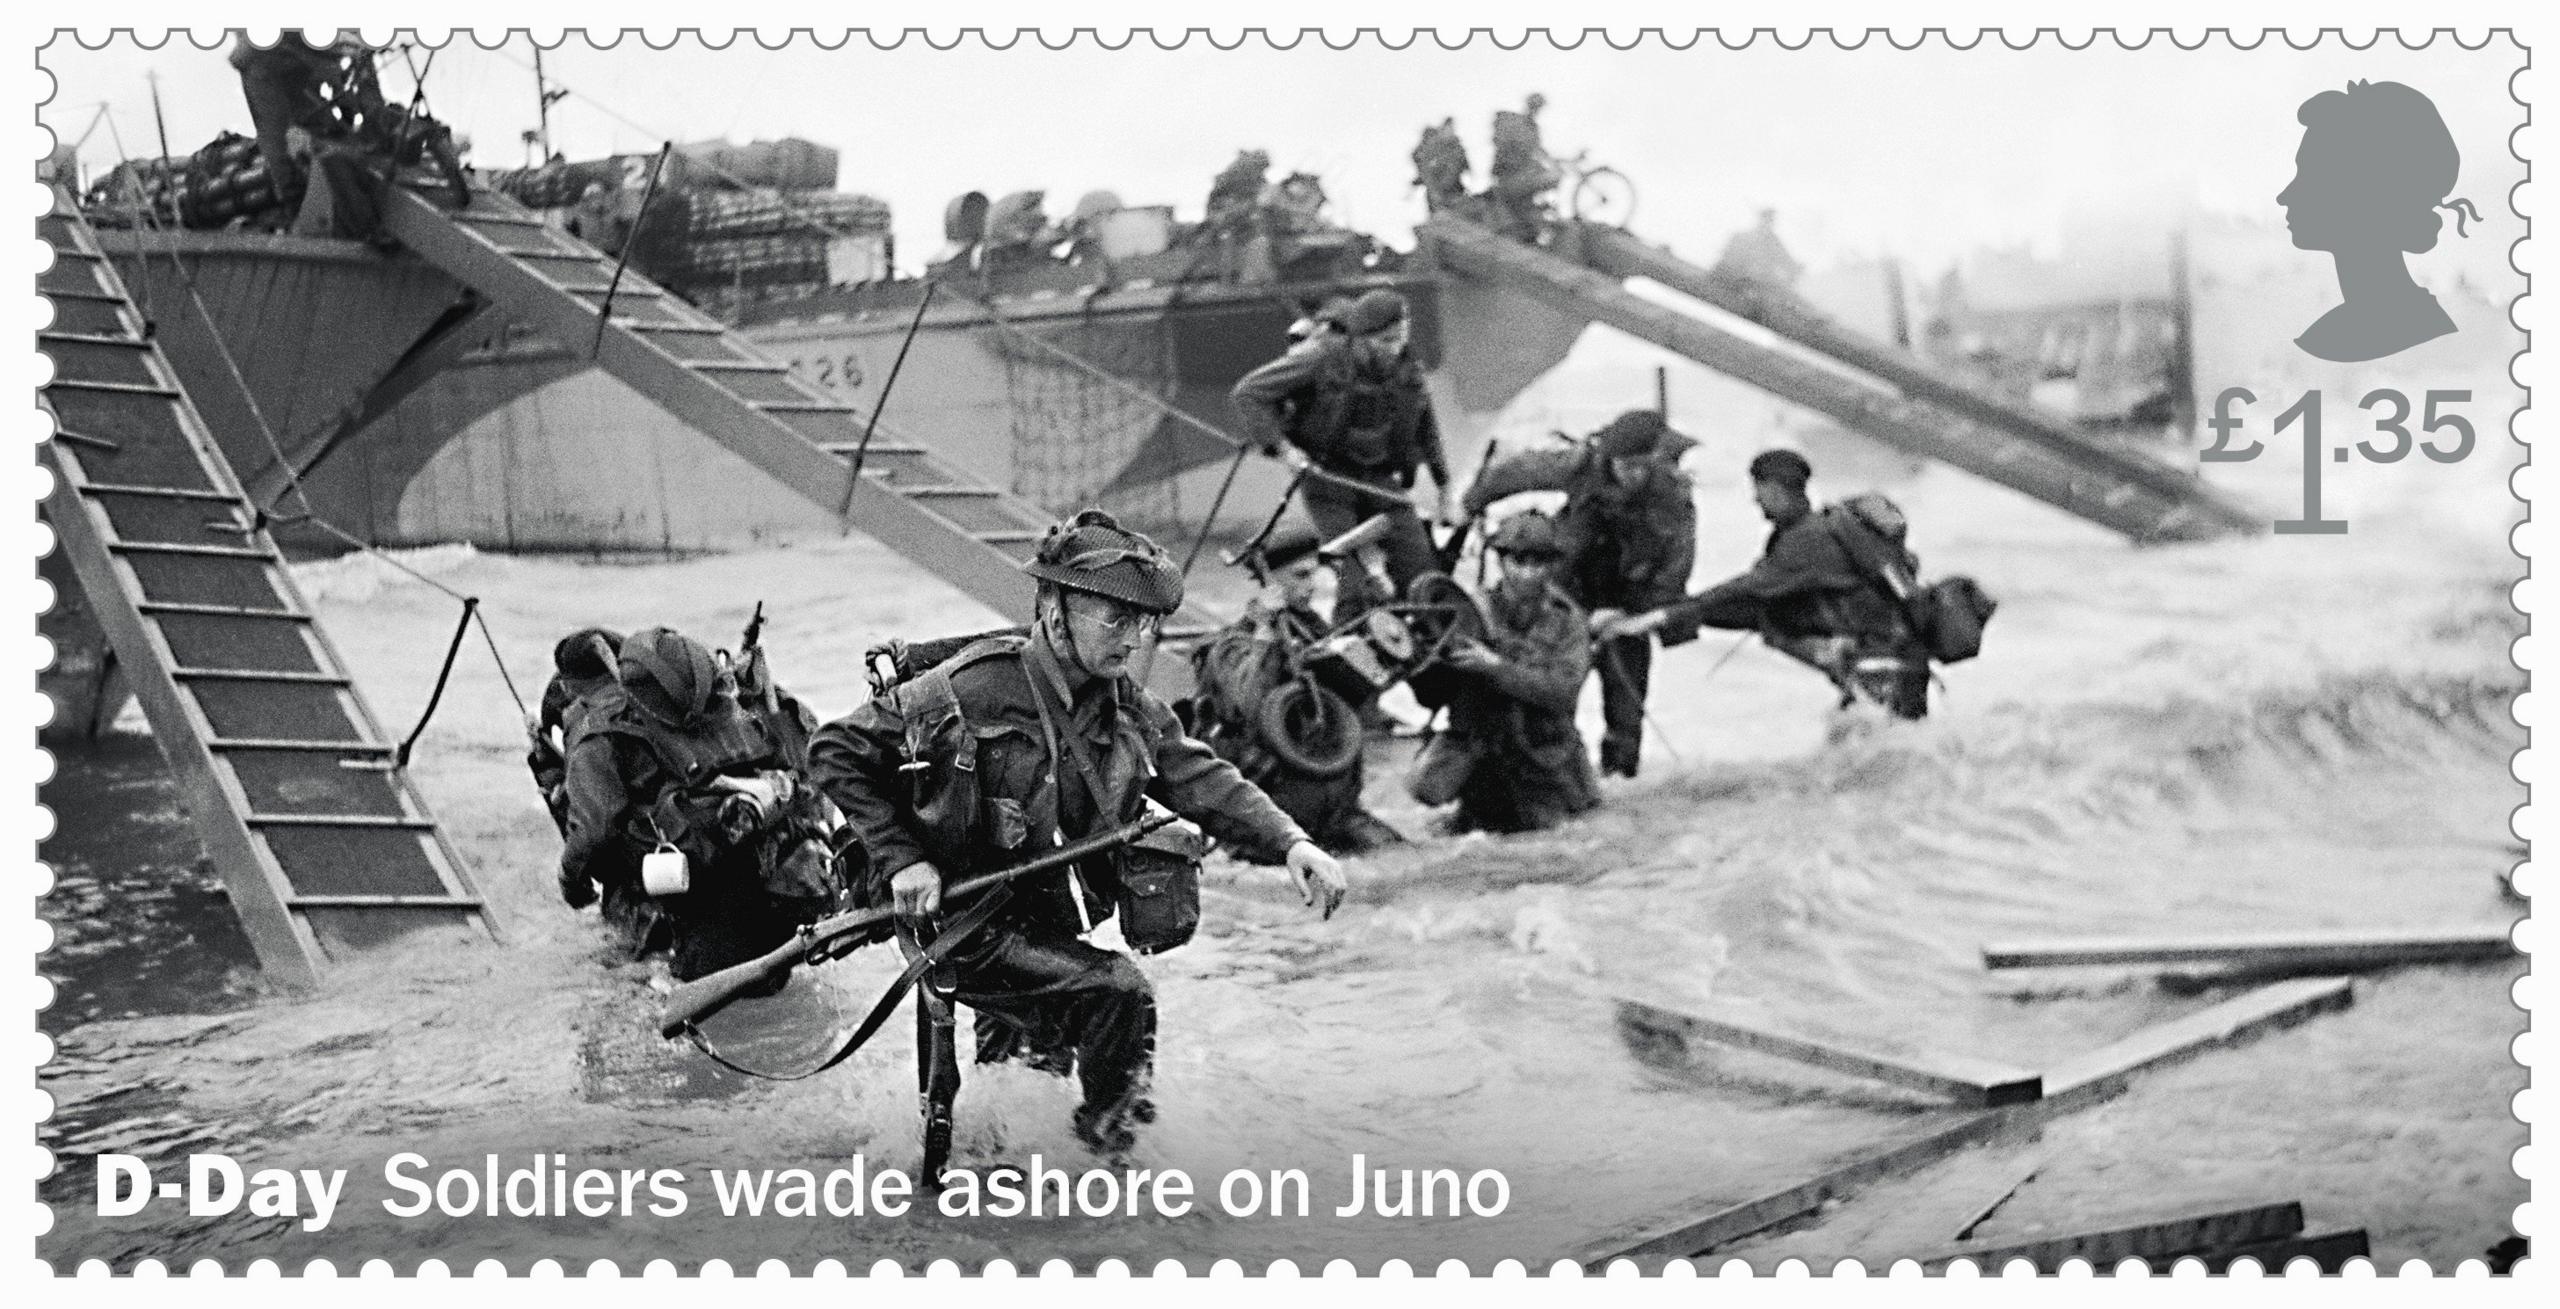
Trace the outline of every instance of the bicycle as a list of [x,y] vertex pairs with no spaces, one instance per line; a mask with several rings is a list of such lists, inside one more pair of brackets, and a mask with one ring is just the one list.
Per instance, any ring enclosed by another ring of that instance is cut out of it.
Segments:
[[1610,165],[1590,163],[1588,148],[1569,156],[1552,160],[1563,179],[1558,188],[1565,193],[1567,218],[1624,230],[1631,223],[1636,204],[1636,191],[1631,179]]

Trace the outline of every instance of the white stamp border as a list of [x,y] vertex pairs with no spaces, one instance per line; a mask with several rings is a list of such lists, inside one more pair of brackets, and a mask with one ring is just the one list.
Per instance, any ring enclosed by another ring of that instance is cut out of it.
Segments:
[[[1960,40],[1954,33],[1965,29],[1928,28],[1800,27],[1749,30],[1738,43],[1732,39],[1734,28],[1700,34],[1696,40],[1714,40],[1733,50],[1767,39],[1785,48],[1798,49],[1813,41],[1826,40],[1843,48],[1856,48],[1879,39],[1898,49],[1911,49],[1936,40],[1956,48],[1978,48],[1981,41],[1997,40],[2010,49],[2022,49],[2048,40],[2079,50],[2103,40],[2135,50],[2162,38],[2184,50],[2221,40],[2243,49],[2256,48],[2267,40],[2281,40],[2294,49],[2307,49],[2323,41],[2338,41],[2360,49],[2393,38],[2414,49],[2424,45],[2395,29],[2295,29],[2263,33],[2255,40],[2244,40],[2236,33],[2246,28],[2179,28],[2143,30],[2140,39],[2131,39],[2133,28],[2036,29],[2021,43],[2014,28],[1997,31],[1976,30],[1971,41]],[[2527,334],[2528,350],[2515,361],[2510,370],[2527,392],[2527,404],[2509,419],[2508,435],[2525,446],[2525,456],[2510,483],[2517,495],[2530,507],[2539,488],[2538,466],[2531,459],[2531,448],[2540,429],[2530,400],[2541,366],[2529,347],[2537,317],[2530,287],[2540,261],[2531,237],[2533,144],[2540,133],[2532,118],[2533,86],[2538,80],[2532,65],[2532,43],[2510,29],[2487,31],[2468,27],[2448,36],[2471,50],[2502,38],[2516,44],[2526,63],[2510,82],[2510,93],[2526,111],[2526,122],[2510,137],[2509,150],[2528,163],[2527,180],[2506,198],[2509,211],[2525,218],[2526,234],[2513,245],[2509,260],[2527,278],[2527,290],[2510,309],[2511,317]],[[972,39],[997,48],[1022,48],[1025,40],[1052,50],[1077,41],[1122,48],[1131,41],[1144,39],[1167,49],[1183,41],[1166,41],[1163,29],[1115,28],[1107,25],[1082,27],[1065,34],[1064,42],[1055,28],[998,39],[1004,28],[991,23],[987,28],[946,28],[927,20],[928,26],[892,41],[873,40],[874,44],[889,49],[915,38],[939,49]],[[1357,42],[1409,49],[1414,41],[1429,40],[1445,48],[1452,46],[1443,28],[1426,31],[1367,28],[1344,29],[1330,25],[1330,19],[1322,32],[1302,33],[1283,41],[1280,33],[1248,28],[1195,29],[1183,33],[1184,40],[1201,40],[1224,49],[1256,38],[1284,48],[1310,41],[1339,50]],[[1572,33],[1519,25],[1471,29],[1457,45],[1480,39],[1509,49],[1541,39],[1567,50],[1598,39],[1612,48],[1626,49],[1639,42],[1681,43],[1662,37],[1662,30],[1675,24]],[[31,890],[45,884],[45,874],[32,858],[33,837],[44,830],[51,817],[32,804],[33,783],[50,772],[50,761],[42,751],[8,751],[5,771],[12,795],[30,797],[25,802],[11,801],[10,830],[27,832],[30,857],[21,866],[28,867]],[[2532,517],[2516,530],[2512,541],[2526,569],[2515,590],[2517,606],[2528,618],[2544,607],[2535,602],[2543,584],[2531,566],[2542,536],[2540,519]],[[656,48],[690,40],[712,45],[693,29],[651,26],[635,37]],[[18,611],[30,616],[44,603],[42,585],[24,577],[18,584]],[[2543,770],[2530,744],[2517,755],[2512,768],[2529,789]],[[2530,675],[2538,662],[2538,633],[2530,632],[2513,647],[2517,664]],[[2516,987],[2517,1005],[2530,1016],[2540,995],[2540,976],[2530,972]],[[2530,800],[2513,815],[2513,830],[2530,841],[2540,832]],[[2515,702],[2514,714],[2530,733],[2538,725],[2537,698],[2530,691]],[[2519,1062],[2532,1069],[2540,1042],[2537,1032],[2521,1034],[2514,1048]],[[40,952],[50,934],[30,910],[29,955]],[[2516,1116],[2530,1126],[2538,1120],[2530,1105],[2540,1097],[2531,1089],[2516,1099]],[[2518,922],[2517,941],[2530,954],[2539,938],[2529,915]],[[2539,870],[2528,863],[2519,873],[2519,885],[2529,897],[2541,885]],[[767,46],[775,45],[776,28],[734,33],[730,40],[752,40]],[[28,707],[28,727],[33,727],[48,713],[40,693],[20,702]],[[30,350],[18,356],[18,365],[28,369],[31,383],[42,374],[41,356]],[[2530,1163],[2537,1150],[2529,1145],[2514,1160],[2517,1171],[2538,1182]],[[31,1006],[39,1008],[49,999],[50,987],[36,977],[30,983]],[[50,1055],[49,1044],[39,1033],[32,1045],[31,1071]],[[2517,1210],[2517,1229],[2532,1234],[2534,1202]],[[45,533],[31,524],[29,556],[42,551]],[[20,648],[30,650],[30,667],[40,667],[45,659],[41,641]],[[36,1232],[51,1223],[41,1204],[31,1201]],[[31,442],[43,440],[44,419],[36,413],[29,428]],[[2413,1262],[2408,1268],[2380,1270],[2384,1276],[2403,1276],[2423,1269]],[[36,1094],[36,1118],[41,1119],[50,1107],[40,1091]],[[39,127],[32,154],[40,155],[49,138]],[[1627,1270],[1624,1265],[1607,1270],[1606,1280],[1617,1283]],[[566,40],[584,39],[585,28],[561,33]],[[41,243],[31,243],[35,264],[42,265]],[[37,73],[37,100],[42,101],[46,79]],[[788,39],[829,41],[794,31]],[[1595,1282],[1605,1274],[1593,1268],[1584,1274]],[[83,29],[78,38],[85,44],[95,29]],[[1344,1268],[1338,1261],[1327,1273],[1337,1276]],[[847,34],[850,39],[872,39],[869,34]],[[1817,1280],[1838,1284],[1839,1278],[1817,1276]],[[2013,1282],[2021,1280],[2014,1275],[1990,1280]],[[1906,1294],[1917,1289],[1903,1284],[1896,1289]],[[1676,1269],[1687,1261],[1674,1261],[1673,1280],[1678,1280]],[[2518,1282],[2541,1280],[2521,1273]],[[562,29],[535,27],[538,34]],[[44,311],[39,305],[34,311],[39,322]],[[521,10],[504,11],[520,20]],[[28,784],[22,791],[14,785],[23,780]],[[2300,1282],[2299,1277],[2272,1280]],[[469,39],[457,31],[454,39]],[[29,190],[40,197],[41,187]]]

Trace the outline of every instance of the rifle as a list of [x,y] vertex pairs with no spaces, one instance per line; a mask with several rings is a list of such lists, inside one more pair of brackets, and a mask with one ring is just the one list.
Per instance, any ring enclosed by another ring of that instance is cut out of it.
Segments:
[[[1477,518],[1471,515],[1455,526],[1447,540],[1436,548],[1438,571],[1452,575],[1462,557],[1467,539],[1477,524]],[[1476,467],[1475,480],[1481,480],[1492,467],[1499,445],[1499,437],[1489,437]]]
[[738,663],[741,675],[741,690],[756,700],[769,713],[779,711],[779,699],[761,648],[760,639],[765,620],[764,602],[759,599],[745,627],[740,645]]
[[[878,930],[896,917],[893,907],[879,906],[832,916],[802,927],[792,940],[764,955],[678,986],[668,997],[659,1028],[660,1036],[672,1039],[735,1000],[741,992],[779,976],[802,962],[816,963],[841,956],[878,938]],[[945,890],[945,903],[975,896],[1025,876],[1050,871],[1132,843],[1178,819],[1176,815],[1161,811],[1107,832],[1072,842],[1008,868],[964,880]]]

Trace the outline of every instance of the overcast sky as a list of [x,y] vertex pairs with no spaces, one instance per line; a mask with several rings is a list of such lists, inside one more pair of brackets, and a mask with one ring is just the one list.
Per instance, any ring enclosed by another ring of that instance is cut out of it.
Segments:
[[[1264,47],[1101,50],[1093,46],[874,50],[860,37],[843,49],[648,49],[633,39],[601,52],[579,38],[545,56],[546,72],[573,94],[553,110],[554,145],[572,158],[653,149],[661,139],[806,137],[842,151],[841,185],[891,202],[907,268],[938,245],[941,206],[962,191],[1045,188],[1054,214],[1095,188],[1196,216],[1211,177],[1242,146],[1269,150],[1277,169],[1319,172],[1343,220],[1404,245],[1420,209],[1407,156],[1422,125],[1454,114],[1482,170],[1490,111],[1543,91],[1547,142],[1559,155],[1584,150],[1632,176],[1642,198],[1634,227],[1647,237],[1708,257],[1761,206],[1777,207],[1787,241],[1816,265],[1846,254],[1893,254],[1927,270],[1980,246],[2030,242],[2051,252],[2066,228],[2097,226],[2147,240],[2187,205],[2280,223],[2272,198],[2290,176],[2299,102],[2354,78],[2408,82],[2436,100],[2464,153],[2459,186],[2493,221],[2466,243],[2448,238],[2427,266],[2499,279],[2518,226],[2506,203],[2522,169],[2507,153],[2507,134],[2523,117],[2505,86],[2522,55],[2503,42],[2469,53],[2444,40],[2414,53],[2387,39],[2371,50],[2114,48],[1944,49],[1750,47],[1556,51],[1540,40],[1512,53],[1479,41],[1460,51]],[[222,52],[119,43],[95,52],[61,41],[38,55],[60,88],[40,117],[68,138],[91,132],[82,158],[94,168],[158,150],[146,77],[158,73],[171,145],[181,153],[248,119]],[[436,54],[428,82],[432,110],[474,140],[476,161],[501,168],[523,162],[519,134],[536,120],[530,45],[521,37],[495,51],[459,43]],[[113,123],[89,129],[102,101]]]

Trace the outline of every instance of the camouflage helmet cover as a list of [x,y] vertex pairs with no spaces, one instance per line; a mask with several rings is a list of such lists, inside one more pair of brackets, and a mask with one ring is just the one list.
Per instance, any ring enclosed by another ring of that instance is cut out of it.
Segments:
[[719,691],[720,670],[711,651],[696,639],[662,626],[636,632],[623,641],[619,655],[619,680],[628,698],[652,716],[666,722],[682,724],[706,711]]
[[1110,598],[1151,614],[1168,615],[1180,608],[1184,597],[1184,579],[1167,554],[1146,535],[1122,528],[1111,514],[1099,509],[1087,509],[1050,528],[1033,559],[1021,565],[1022,571],[1041,581]]
[[1541,511],[1529,510],[1511,515],[1495,529],[1488,541],[1489,548],[1499,555],[1539,557],[1557,559],[1563,556],[1562,543],[1553,518]]

